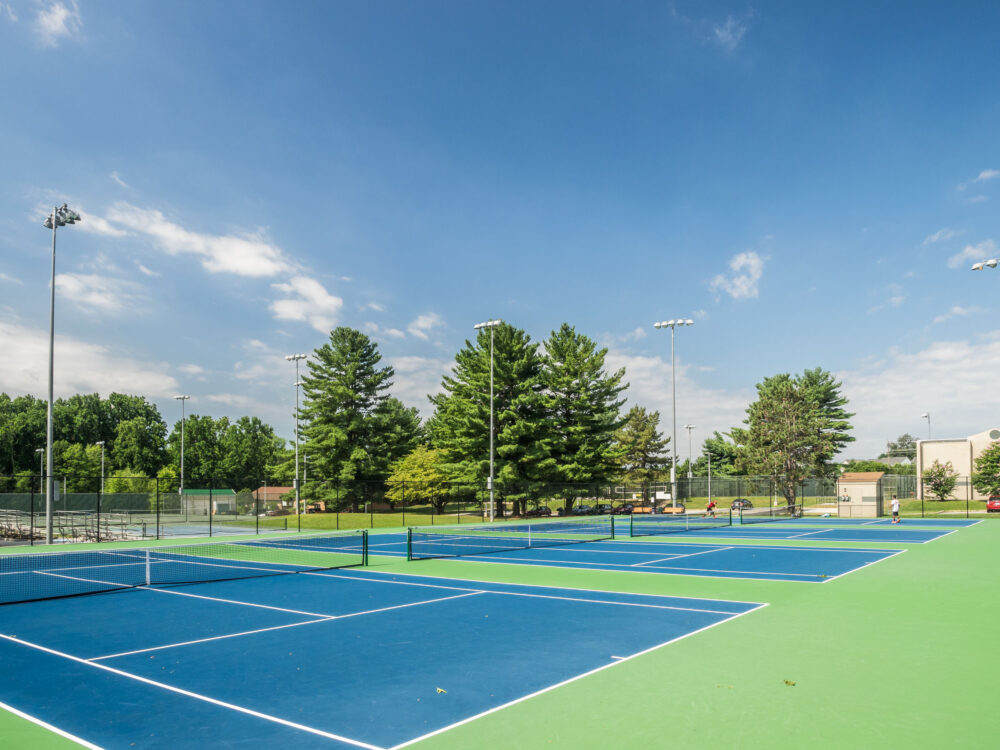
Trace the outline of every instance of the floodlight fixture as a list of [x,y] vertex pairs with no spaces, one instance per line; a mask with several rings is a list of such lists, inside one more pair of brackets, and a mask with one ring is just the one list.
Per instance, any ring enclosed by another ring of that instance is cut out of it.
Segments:
[[976,271],[982,271],[984,268],[985,263],[983,262],[979,262],[972,265],[971,270]]

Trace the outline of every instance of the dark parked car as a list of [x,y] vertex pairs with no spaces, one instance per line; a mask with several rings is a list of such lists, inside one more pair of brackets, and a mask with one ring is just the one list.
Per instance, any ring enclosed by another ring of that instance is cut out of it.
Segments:
[[548,506],[542,505],[531,509],[525,512],[525,517],[546,517],[551,516],[552,512]]
[[632,514],[634,507],[632,503],[623,503],[623,504],[615,508],[611,511],[614,514],[620,514],[624,515],[628,514]]
[[1000,512],[1000,495],[993,495],[988,498],[987,504],[987,512]]
[[753,509],[753,505],[750,500],[743,498],[737,498],[732,501],[731,506],[731,510],[749,509]]
[[594,509],[594,513],[600,515],[607,515],[613,513],[613,508],[612,504],[608,503],[602,503],[596,505]]
[[591,515],[594,513],[594,509],[587,505],[582,505],[578,506],[574,506],[570,512],[574,515]]

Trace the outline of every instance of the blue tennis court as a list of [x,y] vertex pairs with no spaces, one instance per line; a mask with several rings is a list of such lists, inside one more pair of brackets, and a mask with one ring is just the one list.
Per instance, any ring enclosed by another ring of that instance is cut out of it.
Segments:
[[975,525],[983,521],[979,519],[973,519],[938,517],[910,518],[905,516],[900,524],[892,525],[892,518],[848,518],[813,516],[805,516],[800,518],[792,519],[783,522],[811,525],[860,526],[891,526],[895,528],[900,528],[913,526],[918,527],[945,528],[963,528]]
[[[701,576],[784,581],[828,582],[838,577],[899,554],[902,550],[780,546],[731,545],[681,542],[679,534],[672,536],[670,542],[609,540],[515,549],[493,549],[497,539],[472,536],[467,538],[456,530],[450,530],[428,542],[434,549],[433,557],[461,555],[462,561],[500,563]],[[406,556],[406,535],[388,533],[369,536],[369,548],[372,555]]]
[[[224,741],[230,747],[395,749],[628,660],[765,606],[755,603],[639,595],[382,574],[354,568],[158,588],[141,586],[100,594],[0,606],[0,702],[90,747],[199,748]],[[558,629],[559,648],[524,648],[538,633],[552,632],[553,622],[587,624]],[[103,571],[77,568],[75,577],[105,579]]]
[[903,524],[895,525],[842,526],[815,528],[804,527],[792,519],[788,520],[740,526],[723,527],[702,532],[691,532],[721,538],[792,540],[859,542],[876,544],[885,543],[896,543],[919,544],[930,542],[954,532],[954,530],[942,530],[903,528]]

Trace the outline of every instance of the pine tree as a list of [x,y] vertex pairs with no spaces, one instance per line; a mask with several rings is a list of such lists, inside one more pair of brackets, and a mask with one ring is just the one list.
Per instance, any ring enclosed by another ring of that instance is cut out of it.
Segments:
[[304,404],[301,411],[305,444],[299,448],[309,454],[311,475],[341,482],[360,480],[384,480],[394,459],[408,452],[419,438],[419,423],[415,409],[407,409],[388,395],[394,373],[391,366],[380,366],[381,356],[375,343],[365,333],[346,327],[338,327],[331,332],[329,342],[315,350],[313,359],[308,362],[309,374],[303,377]]
[[614,433],[623,423],[618,412],[625,400],[618,397],[628,387],[623,382],[625,369],[609,374],[604,369],[607,348],[598,349],[595,342],[564,323],[558,331],[553,331],[544,345],[543,374],[548,417],[546,424],[550,455],[554,463],[554,478],[564,482],[587,483],[607,481],[618,469],[619,455],[614,444]]
[[660,415],[658,411],[649,412],[643,407],[635,406],[630,409],[622,426],[615,434],[615,441],[618,448],[623,481],[629,482],[647,484],[668,465],[669,457],[668,447],[670,439],[664,437],[658,429]]
[[[554,464],[546,437],[546,409],[542,378],[542,361],[536,347],[525,332],[506,323],[493,328],[494,353],[495,477],[513,503],[515,514],[532,493],[532,483],[552,477]],[[453,481],[483,482],[489,474],[490,370],[490,330],[482,329],[474,343],[467,340],[463,349],[457,353],[453,374],[442,379],[443,393],[430,397],[436,412],[428,424],[433,446],[443,452],[443,469]]]

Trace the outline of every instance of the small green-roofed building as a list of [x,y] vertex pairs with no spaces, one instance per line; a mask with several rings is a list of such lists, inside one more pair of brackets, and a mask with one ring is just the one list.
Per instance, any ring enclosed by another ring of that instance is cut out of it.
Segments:
[[180,493],[182,510],[186,515],[202,515],[207,516],[210,508],[213,515],[224,514],[237,514],[236,497],[236,491],[229,489],[185,489]]

